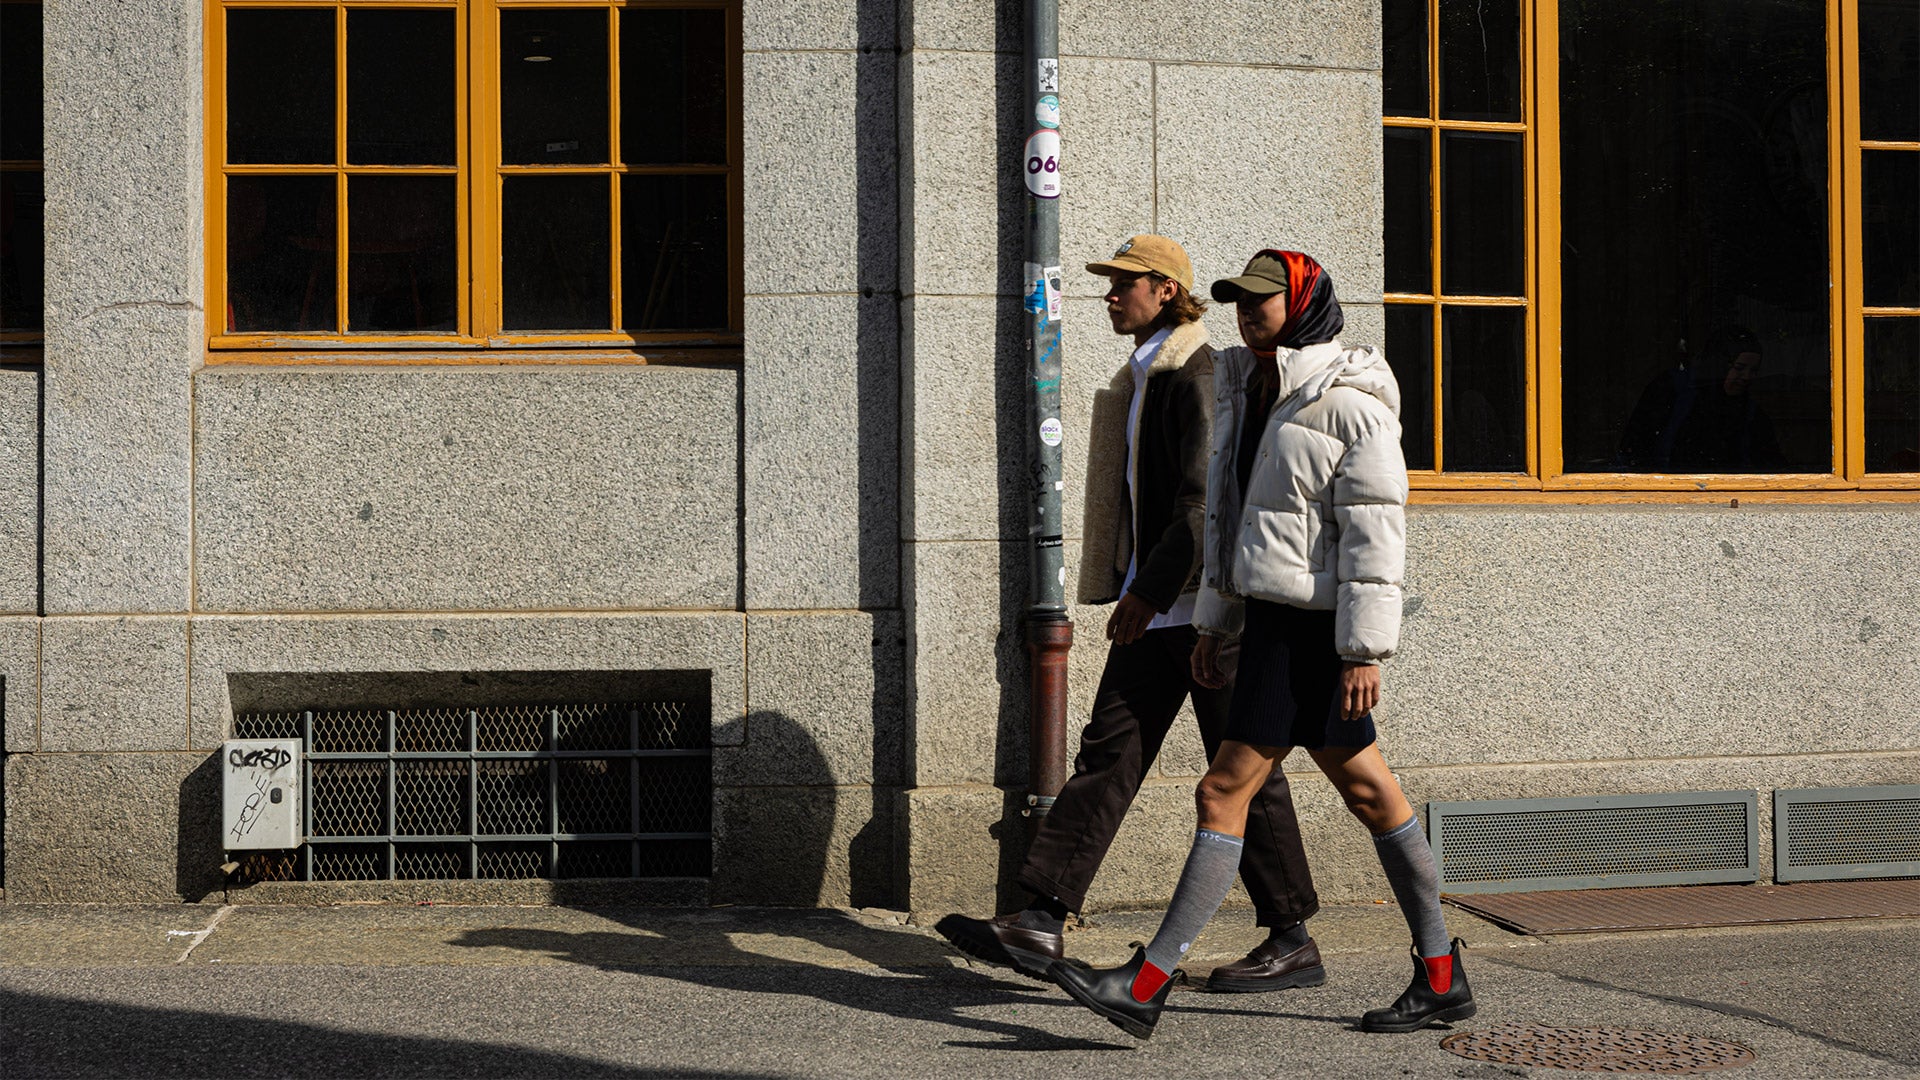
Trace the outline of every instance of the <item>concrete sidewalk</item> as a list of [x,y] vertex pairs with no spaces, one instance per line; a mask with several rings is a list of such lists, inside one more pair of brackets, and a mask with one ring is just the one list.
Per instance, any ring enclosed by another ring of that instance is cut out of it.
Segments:
[[[1468,1060],[1440,1048],[1446,1029],[1396,1036],[1364,1035],[1353,1028],[1359,1012],[1392,999],[1409,977],[1405,926],[1390,905],[1330,908],[1310,924],[1329,962],[1326,987],[1267,995],[1177,994],[1152,1041],[1141,1044],[1076,1006],[1055,989],[973,964],[898,913],[761,909],[579,909],[559,907],[335,906],[0,907],[0,1076],[949,1076],[1566,1076],[1566,1072]],[[1920,1076],[1920,920],[1878,920],[1749,929],[1526,938],[1449,909],[1450,926],[1470,944],[1467,966],[1482,1010],[1462,1031],[1522,1025],[1671,1032],[1741,1043],[1758,1057],[1733,1072],[1748,1077]],[[1096,964],[1118,963],[1157,923],[1157,913],[1099,915],[1069,935],[1069,953]],[[1225,912],[1194,950],[1193,974],[1239,955],[1258,938],[1247,912]]]

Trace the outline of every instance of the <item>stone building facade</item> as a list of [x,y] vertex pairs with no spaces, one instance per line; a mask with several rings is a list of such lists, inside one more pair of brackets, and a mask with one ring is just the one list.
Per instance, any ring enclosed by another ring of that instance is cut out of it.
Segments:
[[[540,672],[560,684],[693,672],[713,743],[712,901],[987,911],[1018,857],[1026,771],[1022,185],[1007,163],[1025,135],[1019,4],[984,0],[738,0],[738,343],[648,357],[646,347],[554,357],[218,349],[209,282],[209,24],[223,9],[193,0],[44,3],[45,338],[0,373],[0,659],[5,701],[5,897],[9,902],[200,901],[224,896],[216,755],[238,712],[334,703],[468,706],[450,676]],[[1388,753],[1413,801],[1911,782],[1920,772],[1920,521],[1911,491],[1725,482],[1705,493],[1421,491],[1411,511],[1407,622],[1380,716]],[[1064,0],[1061,25],[1068,522],[1078,532],[1079,423],[1126,351],[1105,325],[1099,281],[1077,269],[1139,231],[1185,242],[1202,280],[1234,273],[1253,248],[1277,243],[1315,253],[1337,280],[1354,342],[1387,337],[1382,14],[1378,2],[1224,0],[1209,6]],[[1158,904],[1185,844],[1201,750],[1190,731],[1167,748],[1097,885],[1096,905]],[[1304,774],[1295,789],[1324,898],[1383,896],[1370,850],[1327,786]],[[1101,661],[1103,611],[1077,609],[1069,723],[1083,719]],[[341,890],[294,882],[275,896],[325,900]],[[1234,341],[1230,313],[1213,312],[1213,340]]]

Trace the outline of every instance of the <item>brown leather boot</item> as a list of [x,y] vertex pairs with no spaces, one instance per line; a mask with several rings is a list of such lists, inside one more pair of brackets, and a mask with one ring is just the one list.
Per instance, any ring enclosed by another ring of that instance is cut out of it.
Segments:
[[1276,991],[1292,988],[1320,986],[1326,982],[1326,973],[1316,944],[1310,937],[1305,945],[1295,948],[1275,939],[1270,939],[1255,948],[1242,960],[1215,967],[1206,985],[1209,992],[1252,993]]
[[1019,974],[1041,981],[1049,981],[1048,967],[1063,956],[1063,935],[1018,926],[1019,913],[1010,913],[987,921],[951,914],[938,921],[935,929],[959,950],[986,963],[1011,968]]

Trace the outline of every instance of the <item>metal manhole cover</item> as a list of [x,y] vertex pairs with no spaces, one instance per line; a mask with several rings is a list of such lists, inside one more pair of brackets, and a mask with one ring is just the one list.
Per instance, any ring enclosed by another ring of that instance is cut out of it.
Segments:
[[1682,1033],[1529,1026],[1505,1026],[1456,1034],[1443,1039],[1440,1047],[1454,1054],[1472,1060],[1531,1067],[1600,1072],[1695,1073],[1738,1067],[1757,1060],[1753,1050],[1732,1042]]

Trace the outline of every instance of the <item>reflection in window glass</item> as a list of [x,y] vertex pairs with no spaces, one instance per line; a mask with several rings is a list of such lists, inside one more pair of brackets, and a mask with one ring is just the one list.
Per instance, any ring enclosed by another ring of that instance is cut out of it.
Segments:
[[502,221],[503,323],[511,331],[603,331],[611,328],[611,192],[606,175],[586,176],[508,176],[502,182]]
[[1442,423],[1443,463],[1446,471],[1516,472],[1525,470],[1525,309],[1520,307],[1447,307],[1442,311]]
[[1867,306],[1920,306],[1920,152],[1897,150],[1862,150],[1862,222],[1864,258],[1864,300]]
[[1445,0],[1440,4],[1439,77],[1441,119],[1520,122],[1521,118],[1520,20],[1518,6],[1513,0],[1476,0],[1472,4]]
[[452,176],[351,176],[348,181],[349,245],[349,329],[357,332],[454,330],[457,320],[456,178]]
[[1920,472],[1920,318],[1870,318],[1865,320],[1865,467],[1869,473]]
[[246,332],[312,330],[337,331],[336,288],[335,176],[234,176],[227,178],[227,276],[226,325],[229,331]]
[[727,326],[730,292],[726,273],[727,261],[726,193],[724,176],[632,176],[623,177],[623,241],[624,325],[628,330],[713,329]]
[[227,12],[227,161],[236,164],[335,164],[335,86],[334,11],[328,10],[241,9]]
[[38,3],[0,3],[0,159],[15,161],[38,161],[42,159],[42,6]]
[[621,154],[626,163],[688,163],[721,164],[726,162],[725,14],[719,10],[659,11],[628,9],[621,13]]
[[1385,114],[1391,116],[1426,117],[1428,112],[1427,0],[1382,0],[1383,35],[1383,93]]
[[0,330],[39,330],[42,326],[43,268],[43,175],[37,171],[0,171]]
[[608,10],[540,10],[506,11],[501,16],[501,70],[502,160],[508,164],[606,163],[609,159]]
[[[1686,439],[1700,446],[1705,471],[1831,471],[1832,463],[1828,298],[1825,5],[1819,0],[1561,0],[1562,353],[1563,455],[1568,472],[1662,471],[1658,438],[1650,455],[1645,428],[1651,423],[1679,446],[1678,424],[1706,425]],[[1725,344],[1736,339],[1758,343],[1759,364],[1743,380],[1728,374],[1742,354]],[[1689,472],[1671,453],[1666,468]]]
[[1430,470],[1434,468],[1432,418],[1432,309],[1426,305],[1390,304],[1386,306],[1385,354],[1399,387],[1401,398],[1402,445],[1408,470]]
[[1520,133],[1442,132],[1442,288],[1450,296],[1517,296],[1525,293],[1523,143]]
[[1432,292],[1430,170],[1430,132],[1423,128],[1388,128],[1384,132],[1384,184],[1385,206],[1384,224],[1385,288],[1388,292],[1427,294]]
[[1911,0],[1859,0],[1859,87],[1862,139],[1889,141],[1920,141],[1920,5]]
[[455,165],[456,13],[446,10],[382,10],[350,9],[347,14],[348,161],[355,164],[434,165]]

